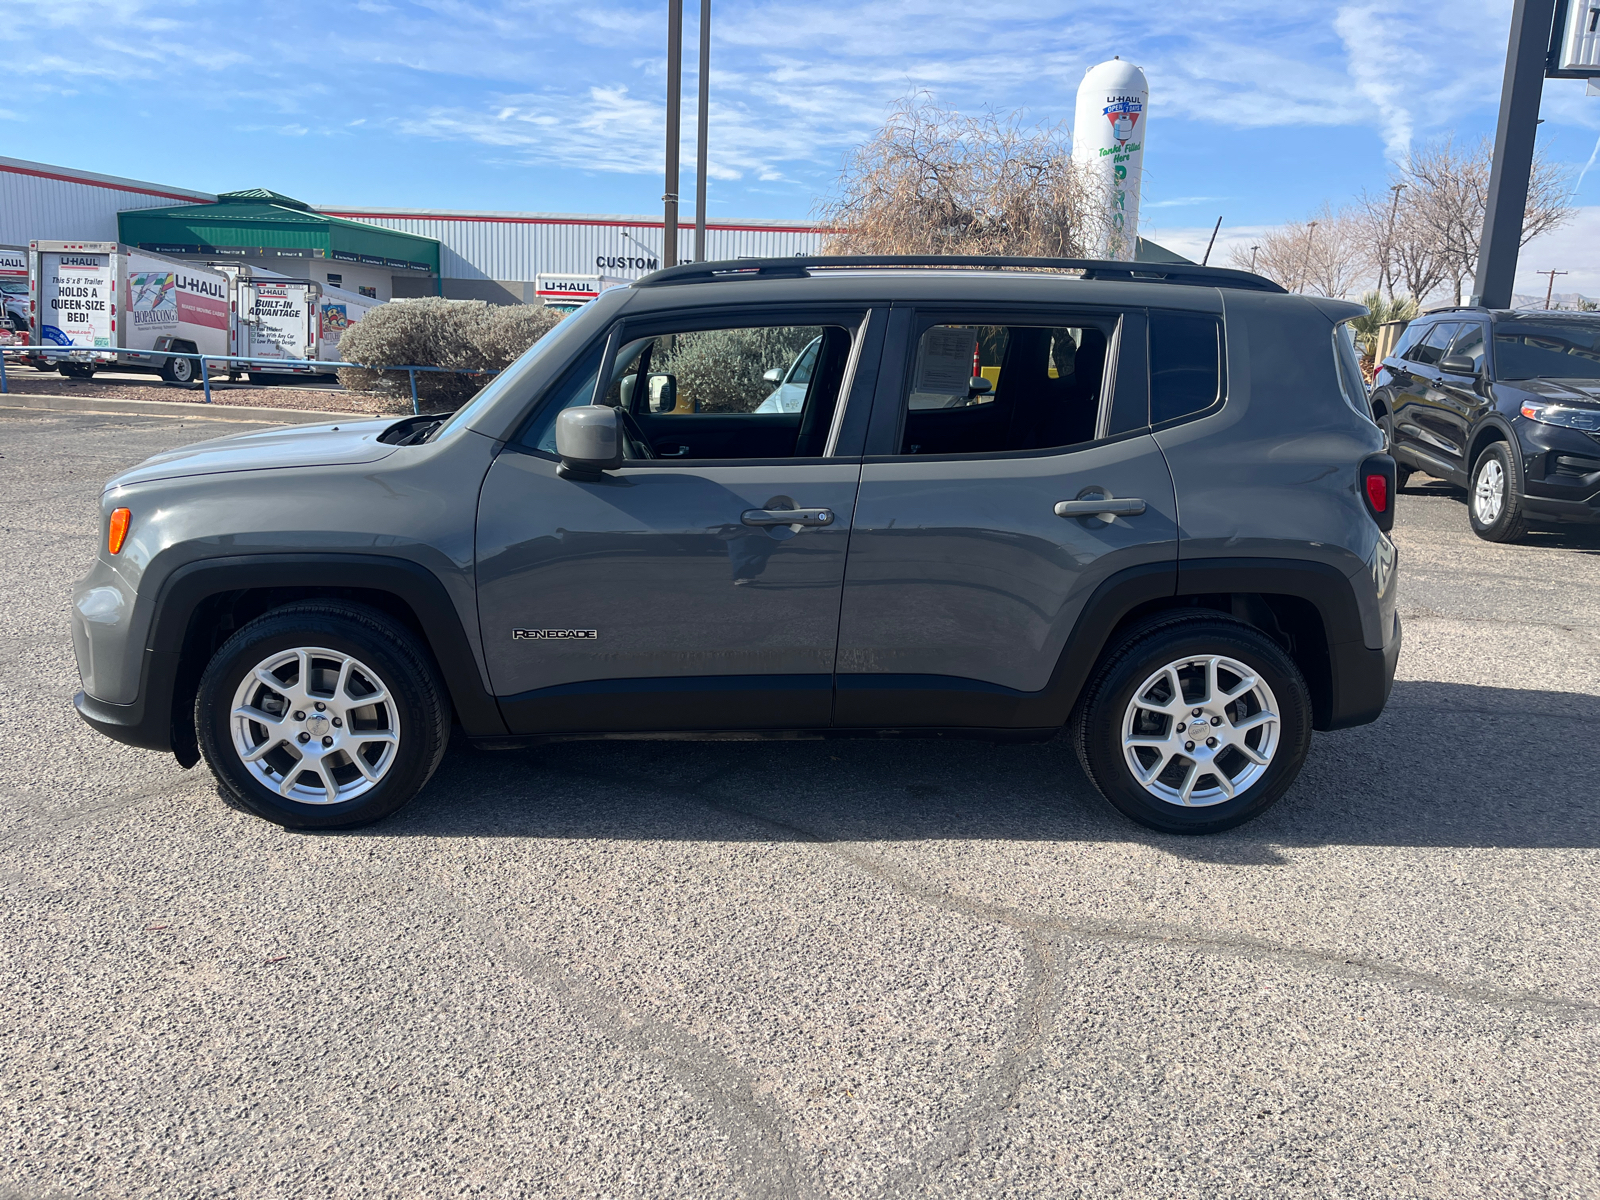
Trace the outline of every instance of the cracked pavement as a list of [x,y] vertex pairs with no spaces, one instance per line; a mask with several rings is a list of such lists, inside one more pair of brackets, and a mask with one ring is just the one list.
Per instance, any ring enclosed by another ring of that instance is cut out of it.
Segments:
[[390,822],[352,834],[291,834],[224,806],[205,772],[99,738],[74,716],[67,591],[92,552],[100,482],[151,452],[239,429],[205,419],[0,412],[4,606],[0,621],[0,885],[8,934],[0,964],[0,1197],[702,1197],[1267,1196],[1571,1197],[1600,1195],[1600,826],[1594,730],[1600,718],[1600,530],[1537,533],[1528,546],[1494,547],[1473,537],[1457,495],[1420,477],[1400,500],[1401,600],[1407,640],[1391,708],[1376,726],[1315,737],[1310,763],[1289,797],[1259,822],[1206,840],[1165,837],[1126,824],[1093,795],[1067,747],[931,742],[569,743],[504,754],[454,747],[422,798]]

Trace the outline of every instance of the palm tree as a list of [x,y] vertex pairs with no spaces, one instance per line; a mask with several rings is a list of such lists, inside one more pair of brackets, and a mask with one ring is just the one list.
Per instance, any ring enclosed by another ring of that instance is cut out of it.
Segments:
[[1385,299],[1377,289],[1362,295],[1360,302],[1368,307],[1368,313],[1351,320],[1350,324],[1358,345],[1364,357],[1368,359],[1373,358],[1379,326],[1395,322],[1409,322],[1419,314],[1419,304],[1412,298]]

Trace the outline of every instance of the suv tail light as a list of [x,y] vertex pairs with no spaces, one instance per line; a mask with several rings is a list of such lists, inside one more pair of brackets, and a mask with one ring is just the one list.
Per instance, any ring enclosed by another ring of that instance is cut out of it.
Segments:
[[1363,460],[1359,472],[1359,490],[1370,513],[1382,531],[1388,532],[1393,528],[1397,485],[1396,461],[1387,454],[1376,454]]

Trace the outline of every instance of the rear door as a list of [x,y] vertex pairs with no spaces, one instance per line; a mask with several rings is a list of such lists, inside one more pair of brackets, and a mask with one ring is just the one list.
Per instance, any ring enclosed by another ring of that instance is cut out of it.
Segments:
[[1146,319],[1144,312],[1086,308],[897,308],[873,412],[844,585],[834,724],[844,727],[1044,727],[1061,721],[1044,693],[1086,599],[1111,575],[1129,566],[1176,578],[1177,544],[1173,482],[1149,430]]
[[[516,733],[822,728],[830,720],[840,598],[860,470],[860,425],[871,391],[884,314],[862,309],[769,313],[719,311],[618,324],[607,346],[591,346],[544,400],[526,430],[495,459],[481,491],[477,542],[479,614],[493,683],[509,726]],[[594,483],[559,477],[554,449],[555,415],[598,395],[624,408],[636,433],[658,456],[632,456]],[[826,348],[800,412],[756,413],[773,388],[765,373],[789,366],[797,352],[820,336]]]
[[1460,326],[1460,321],[1440,321],[1427,330],[1405,353],[1404,360],[1408,374],[1405,383],[1397,388],[1394,422],[1396,445],[1411,452],[1416,462],[1426,470],[1431,464],[1438,473],[1445,474],[1456,469],[1457,445],[1449,435],[1450,426],[1441,409],[1440,376],[1438,365]]

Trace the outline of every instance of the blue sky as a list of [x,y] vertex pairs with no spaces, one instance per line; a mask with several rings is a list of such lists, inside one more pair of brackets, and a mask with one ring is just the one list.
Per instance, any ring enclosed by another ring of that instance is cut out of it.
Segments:
[[[610,0],[276,0],[9,0],[1,33],[9,85],[0,92],[0,153],[207,190],[265,186],[319,204],[495,210],[657,212],[661,188],[666,3]],[[711,216],[805,218],[836,176],[843,152],[873,128],[893,99],[919,87],[962,109],[1025,107],[1034,121],[1068,120],[1085,68],[1118,53],[1144,67],[1152,87],[1144,198],[1146,228],[1181,240],[1223,215],[1225,232],[1278,223],[1383,184],[1387,157],[1427,137],[1492,134],[1512,0],[1391,0],[1386,4],[1214,0],[1204,5],[868,0],[716,0],[713,11]],[[1550,154],[1580,170],[1600,137],[1600,99],[1585,98],[1581,82],[1548,82],[1541,139]],[[692,166],[697,0],[686,0],[685,163]],[[1586,178],[1576,202],[1600,207],[1600,168]]]

